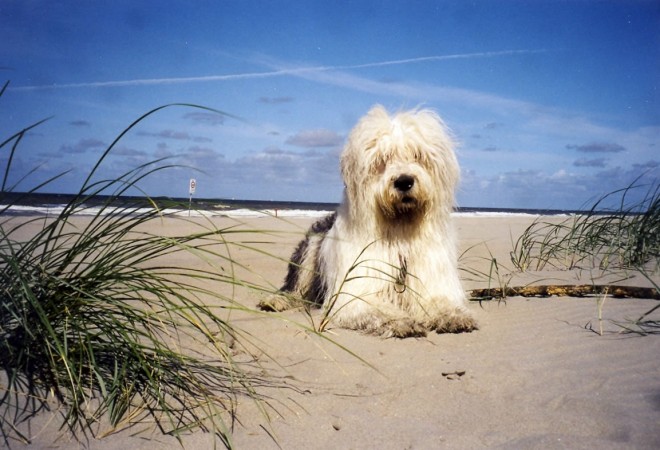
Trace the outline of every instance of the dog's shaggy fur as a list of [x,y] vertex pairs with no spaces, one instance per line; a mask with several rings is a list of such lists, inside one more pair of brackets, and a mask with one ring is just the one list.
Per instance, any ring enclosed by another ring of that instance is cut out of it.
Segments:
[[477,325],[466,307],[465,295],[458,276],[456,245],[450,219],[459,172],[452,141],[440,118],[431,110],[414,110],[390,116],[382,106],[376,106],[353,128],[341,157],[341,171],[345,185],[343,201],[337,212],[315,223],[293,254],[281,294],[260,302],[261,309],[278,311],[295,306],[303,299],[324,308],[336,325],[389,337],[424,336],[429,329],[439,332],[462,332],[476,329]]

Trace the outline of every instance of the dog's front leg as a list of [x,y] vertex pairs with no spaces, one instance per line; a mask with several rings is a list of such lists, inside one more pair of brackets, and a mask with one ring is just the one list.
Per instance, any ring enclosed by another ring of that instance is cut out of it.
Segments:
[[348,294],[338,296],[335,302],[330,301],[326,313],[329,318],[340,327],[363,331],[367,333],[381,336],[387,338],[393,337],[397,338],[418,337],[426,336],[427,328],[419,321],[413,318],[394,306],[382,303],[374,303],[366,299],[358,297],[348,298]]
[[455,333],[470,332],[478,329],[478,324],[470,312],[465,307],[457,307],[438,311],[434,313],[430,320],[426,324],[429,330],[434,330],[438,333]]

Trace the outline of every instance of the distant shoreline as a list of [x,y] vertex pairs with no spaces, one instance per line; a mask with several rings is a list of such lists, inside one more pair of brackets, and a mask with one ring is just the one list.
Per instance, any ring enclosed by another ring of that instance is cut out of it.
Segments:
[[[333,211],[338,207],[339,203],[320,202],[245,200],[205,198],[192,198],[191,209],[195,211],[218,213],[241,210],[258,211],[307,211],[320,213],[327,211]],[[61,208],[75,200],[77,196],[73,194],[29,193],[6,192],[0,195],[0,211],[10,204],[12,208],[4,211],[13,214],[43,214],[45,210]],[[153,207],[154,203],[161,209],[181,211],[188,211],[190,199],[186,198],[128,196],[116,197],[105,195],[97,195],[84,200],[85,207],[95,208],[104,206],[146,208]],[[588,212],[579,210],[544,209],[503,208],[485,207],[458,207],[453,210],[457,213],[488,214],[562,215],[582,214]],[[607,214],[607,210],[602,213]]]

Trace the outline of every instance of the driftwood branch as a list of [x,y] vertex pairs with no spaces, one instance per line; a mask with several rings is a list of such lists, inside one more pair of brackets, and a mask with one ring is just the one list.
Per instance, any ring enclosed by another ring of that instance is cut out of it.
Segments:
[[503,298],[512,296],[535,297],[563,296],[568,297],[580,297],[608,295],[615,298],[633,298],[660,299],[660,292],[654,288],[650,288],[610,285],[544,285],[540,286],[529,286],[498,288],[476,289],[469,291],[471,299],[482,299]]

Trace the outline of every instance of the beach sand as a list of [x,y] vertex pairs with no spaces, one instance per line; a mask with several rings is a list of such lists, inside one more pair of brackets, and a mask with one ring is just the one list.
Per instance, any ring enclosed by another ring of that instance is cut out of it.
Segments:
[[[471,302],[470,307],[479,322],[480,330],[467,334],[429,334],[427,338],[397,340],[364,335],[354,331],[333,328],[318,337],[297,324],[310,325],[309,316],[297,310],[276,315],[232,313],[233,325],[250,334],[261,349],[252,348],[265,373],[273,378],[273,387],[260,389],[268,398],[268,420],[251,399],[241,399],[237,412],[241,424],[236,424],[231,438],[238,449],[287,449],[568,448],[660,448],[660,336],[623,335],[613,322],[637,317],[658,303],[647,299],[605,299],[599,321],[598,298],[510,298],[505,301]],[[313,218],[241,218],[240,229],[274,231],[267,234],[237,233],[230,239],[247,241],[259,251],[235,247],[231,255],[246,267],[236,272],[241,278],[267,286],[279,286],[286,272],[286,260]],[[471,249],[463,260],[473,268],[488,271],[491,254],[499,260],[501,280],[509,280],[511,242],[536,218],[531,215],[494,217],[458,216],[455,220],[462,249]],[[181,448],[175,438],[138,426],[85,444],[92,449],[158,449]],[[77,444],[57,430],[55,421],[48,422],[47,413],[34,422],[32,448],[76,448]],[[594,273],[556,272],[513,277],[512,284],[544,275],[554,284],[570,284],[590,279]],[[167,219],[150,226],[151,233],[180,234],[196,231],[184,221]],[[213,448],[213,435],[197,431],[183,437],[185,448]],[[240,288],[232,294],[246,306],[255,307],[261,294]],[[465,289],[485,287],[484,282],[465,273]],[[190,255],[178,257],[178,265],[203,264]],[[237,221],[218,217],[213,223],[221,227]],[[648,286],[648,282],[636,278],[627,283]],[[594,332],[603,326],[603,336]]]

